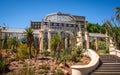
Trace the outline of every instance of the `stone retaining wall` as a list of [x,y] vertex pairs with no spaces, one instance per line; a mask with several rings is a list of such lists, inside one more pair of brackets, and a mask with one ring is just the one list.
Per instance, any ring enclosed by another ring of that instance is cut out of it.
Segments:
[[99,64],[99,55],[94,51],[90,49],[88,49],[85,54],[91,58],[91,60],[89,64],[85,65],[75,65],[71,66],[72,70],[72,75],[86,75],[95,69],[96,69]]

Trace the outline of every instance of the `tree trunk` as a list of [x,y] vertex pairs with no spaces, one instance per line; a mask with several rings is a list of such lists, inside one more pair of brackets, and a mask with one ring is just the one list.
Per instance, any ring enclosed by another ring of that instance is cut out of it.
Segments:
[[32,58],[31,51],[31,45],[30,43],[29,50],[29,58],[31,59]]

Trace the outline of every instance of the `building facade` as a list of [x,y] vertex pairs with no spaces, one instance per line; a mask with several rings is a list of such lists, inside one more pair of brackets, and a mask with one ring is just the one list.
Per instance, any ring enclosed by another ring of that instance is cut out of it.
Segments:
[[[86,24],[85,16],[78,16],[64,13],[58,12],[50,14],[49,14],[41,21],[32,21],[30,22],[30,26],[33,30],[34,36],[39,37],[39,40],[38,40],[40,43],[40,50],[43,50],[44,48],[44,43],[46,42],[48,45],[48,47],[46,48],[50,49],[50,40],[52,36],[54,33],[58,33],[62,35],[62,39],[63,38],[65,42],[64,45],[65,43],[65,48],[69,47],[71,43],[71,41],[70,41],[74,36],[78,36],[77,39],[78,37],[78,41],[80,41],[80,39],[82,36],[81,32],[84,32],[85,30],[85,22]],[[9,37],[18,37],[19,39],[24,37],[25,35],[25,29],[15,28],[8,28],[4,25],[0,28],[1,32],[1,35],[3,38],[6,34]]]
[[[32,29],[36,30],[40,30],[40,35],[39,33],[40,37],[39,35],[40,43],[40,50],[43,50],[44,44],[45,43],[47,42],[48,46],[49,47],[47,47],[49,51],[50,49],[50,40],[52,36],[54,33],[58,33],[60,34],[62,39],[64,39],[65,43],[64,44],[65,47],[63,48],[67,48],[70,47],[71,43],[72,45],[72,40],[71,42],[72,38],[76,37],[74,36],[78,36],[77,39],[78,37],[78,41],[79,41],[83,40],[81,39],[82,37],[82,33],[80,33],[85,31],[85,22],[86,24],[85,17],[83,16],[77,16],[69,14],[58,12],[56,13],[49,14],[44,18],[46,19],[44,19],[40,22],[41,21],[37,22],[31,21],[31,25],[30,25]],[[81,44],[80,42],[79,45]]]

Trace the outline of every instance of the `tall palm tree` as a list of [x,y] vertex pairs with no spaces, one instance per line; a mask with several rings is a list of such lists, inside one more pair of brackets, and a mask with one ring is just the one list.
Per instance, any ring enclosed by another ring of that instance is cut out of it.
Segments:
[[120,21],[120,7],[117,7],[115,8],[116,12],[116,19]]
[[30,28],[26,28],[25,30],[27,41],[29,48],[29,55],[30,59],[32,55],[31,53],[31,49],[34,41],[33,30]]

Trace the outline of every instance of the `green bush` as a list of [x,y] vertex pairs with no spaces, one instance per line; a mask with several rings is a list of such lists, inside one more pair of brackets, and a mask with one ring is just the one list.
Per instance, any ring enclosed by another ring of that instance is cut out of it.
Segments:
[[108,46],[105,50],[105,54],[109,54],[109,49]]
[[46,57],[50,55],[50,54],[51,53],[46,50],[44,50],[42,54]]
[[80,61],[82,52],[83,52],[83,49],[81,47],[77,47],[75,50],[71,50],[70,48],[65,50],[60,53],[60,57],[59,60],[60,62],[73,61],[77,62]]
[[84,50],[80,47],[76,47],[78,48],[76,50],[77,54],[81,54],[83,51]]
[[57,70],[55,75],[64,75],[63,71],[61,69],[57,69]]
[[21,43],[18,49],[17,56],[18,59],[24,59],[29,58],[29,49],[27,45],[28,44],[23,44]]
[[70,61],[71,59],[71,55],[64,53],[66,52],[61,52],[60,55],[59,61],[61,62]]
[[76,57],[78,57],[79,56],[76,51],[72,51],[71,55],[71,59],[72,61],[76,61]]
[[51,53],[50,51],[50,56],[53,57],[55,56],[53,50]]
[[5,72],[8,67],[8,65],[6,61],[2,59],[0,59],[0,72]]

